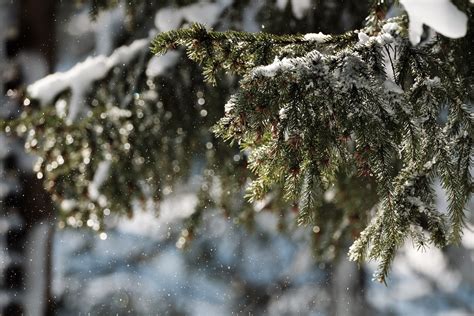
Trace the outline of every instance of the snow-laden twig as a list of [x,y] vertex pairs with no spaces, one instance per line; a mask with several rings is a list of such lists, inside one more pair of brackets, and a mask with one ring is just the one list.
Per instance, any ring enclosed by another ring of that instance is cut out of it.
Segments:
[[88,58],[83,62],[77,64],[72,68],[65,72],[58,72],[50,75],[34,83],[28,87],[27,92],[30,97],[38,100],[42,105],[46,105],[52,102],[57,95],[67,89],[71,89],[72,94],[67,119],[67,123],[72,123],[81,111],[81,106],[84,102],[84,95],[95,81],[104,78],[113,67],[130,62],[138,53],[147,49],[149,41],[147,38],[134,41],[130,46],[123,46],[115,50],[113,54],[108,57],[102,55]]

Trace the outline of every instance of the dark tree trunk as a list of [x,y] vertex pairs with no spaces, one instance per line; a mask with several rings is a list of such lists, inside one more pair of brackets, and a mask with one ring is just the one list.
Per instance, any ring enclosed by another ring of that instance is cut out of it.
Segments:
[[[54,314],[54,303],[51,297],[51,249],[55,218],[54,208],[48,195],[42,188],[42,184],[31,171],[31,159],[22,150],[22,141],[0,134],[0,182],[3,186],[0,190],[0,241],[5,260],[0,270],[1,275],[0,292],[0,315],[47,315]],[[54,14],[55,0],[40,1],[34,0],[12,1],[0,0],[0,46],[0,94],[0,118],[11,118],[17,116],[21,110],[21,88],[51,71],[54,58]]]

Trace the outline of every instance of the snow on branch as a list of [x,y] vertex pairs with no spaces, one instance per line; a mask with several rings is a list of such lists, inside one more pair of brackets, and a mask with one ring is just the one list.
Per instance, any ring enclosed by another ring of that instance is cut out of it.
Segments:
[[81,111],[81,106],[84,102],[84,95],[95,81],[105,77],[112,68],[121,64],[127,64],[140,52],[145,51],[148,47],[149,39],[142,39],[134,41],[130,46],[123,46],[115,50],[113,54],[108,57],[102,55],[88,58],[84,61],[77,64],[69,70],[65,72],[57,72],[37,81],[26,88],[28,93],[31,98],[36,99],[43,105],[51,103],[57,95],[67,89],[71,89],[72,96],[71,96],[69,112],[67,118],[67,123],[72,123]]
[[423,24],[424,24],[432,28],[437,32],[445,36],[452,38],[460,38],[466,35],[467,29],[467,23],[468,19],[465,13],[460,10],[449,0],[399,0],[404,7],[409,17],[409,37],[412,44],[415,45],[420,42],[423,31]]

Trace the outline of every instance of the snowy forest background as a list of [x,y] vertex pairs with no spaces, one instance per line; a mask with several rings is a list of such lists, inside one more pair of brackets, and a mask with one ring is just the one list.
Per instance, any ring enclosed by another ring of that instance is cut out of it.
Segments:
[[[418,251],[409,243],[397,254],[387,287],[371,280],[376,265],[369,263],[359,268],[343,254],[333,262],[318,262],[314,260],[307,228],[299,228],[283,233],[279,230],[280,220],[278,215],[255,208],[255,225],[250,229],[223,216],[218,208],[207,209],[198,232],[187,248],[183,250],[181,236],[184,223],[193,213],[198,202],[197,193],[202,181],[198,173],[166,196],[160,206],[159,217],[151,210],[133,209],[133,217],[109,217],[106,231],[100,233],[84,228],[58,228],[54,207],[32,170],[35,158],[24,154],[22,140],[0,134],[0,268],[1,277],[0,300],[1,315],[83,314],[100,315],[249,315],[474,315],[474,208],[469,205],[468,224],[460,247],[434,248]],[[0,114],[4,119],[18,116],[19,100],[12,93],[52,72],[65,71],[91,56],[110,56],[124,41],[129,44],[135,39],[146,38],[151,32],[171,30],[193,21],[218,25],[221,12],[234,3],[230,0],[200,1],[207,6],[191,5],[179,14],[167,7],[141,17],[140,28],[131,33],[126,32],[128,22],[124,6],[103,12],[92,22],[90,18],[90,8],[86,5],[78,6],[72,1],[0,0],[0,83],[2,87]],[[242,30],[254,32],[264,31],[270,27],[273,32],[294,32],[309,29],[316,13],[310,0],[242,1]],[[324,18],[332,24],[326,28],[342,32],[360,25],[367,11],[361,1],[324,1],[332,15]],[[151,59],[147,67],[147,75],[173,80],[171,69],[178,67],[185,61],[176,52]],[[269,2],[277,9],[273,18],[279,19],[279,26],[262,24],[261,16]],[[447,207],[442,191],[438,186],[438,204],[441,211]],[[193,102],[201,106],[206,103],[201,91]],[[203,106],[198,113],[204,117],[208,114]],[[222,107],[229,95],[222,95]]]

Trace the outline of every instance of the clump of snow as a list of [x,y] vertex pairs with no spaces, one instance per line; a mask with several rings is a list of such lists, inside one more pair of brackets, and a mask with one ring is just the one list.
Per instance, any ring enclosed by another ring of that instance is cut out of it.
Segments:
[[374,36],[369,36],[367,33],[360,31],[357,32],[358,38],[358,43],[362,45],[369,45],[375,42],[381,45],[385,45],[390,44],[394,42],[396,37],[400,30],[400,24],[393,22],[389,22],[384,24],[382,28],[382,32]]
[[93,82],[102,78],[114,67],[118,65],[127,63],[139,53],[148,47],[148,39],[135,40],[130,46],[123,46],[119,48],[109,57],[101,55],[96,57],[89,57],[83,62],[77,64],[68,71],[55,73],[35,82],[27,88],[29,96],[40,101],[43,105],[52,102],[55,97],[61,92],[70,88],[72,93],[67,120],[69,124],[73,122],[81,111],[81,105],[84,105],[84,95],[92,84]]
[[270,65],[263,66],[257,69],[255,69],[256,72],[261,74],[267,77],[271,77],[275,76],[278,70],[284,70],[289,69],[293,66],[288,58],[283,58],[281,61],[280,59],[276,57],[273,63],[269,64]]
[[284,120],[288,118],[288,113],[286,112],[288,112],[287,108],[283,107],[279,110],[279,116],[280,120]]
[[436,76],[433,78],[428,78],[425,80],[425,84],[428,90],[431,91],[432,88],[436,88],[440,86],[441,82],[440,78]]
[[364,44],[368,42],[370,38],[368,35],[363,32],[359,32],[358,35],[359,43]]
[[172,7],[167,7],[158,11],[155,17],[155,25],[159,31],[163,32],[172,30],[176,29],[181,25],[182,21],[182,14],[180,9]]
[[[395,40],[400,29],[400,26],[396,23],[390,22],[385,24],[382,28],[382,32],[374,36],[369,36],[367,33],[359,31],[357,34],[358,36],[358,43],[361,45],[372,45],[374,42],[380,45],[388,45],[392,44]],[[389,49],[393,50],[393,46]]]
[[404,93],[403,89],[401,87],[391,80],[387,80],[389,79],[385,80],[384,85],[385,89],[392,92],[399,94]]
[[429,169],[431,169],[436,163],[436,158],[432,158],[434,159],[428,161],[424,164],[424,168]]
[[383,33],[376,37],[377,42],[382,45],[393,43],[394,39],[391,34],[387,33]]
[[[304,15],[307,10],[311,8],[312,4],[312,0],[291,0],[291,5],[292,11],[295,17],[299,19],[303,18]],[[277,0],[277,6],[280,10],[284,10],[288,4],[288,0]]]
[[163,73],[177,62],[179,58],[180,53],[176,51],[169,51],[165,54],[160,56],[155,56],[150,59],[147,66],[146,73],[147,77],[156,77],[163,74]]
[[231,97],[227,102],[224,107],[225,113],[229,113],[234,109],[235,105],[235,97]]
[[464,232],[461,243],[465,248],[474,250],[474,225],[469,224],[465,225],[467,226],[465,230],[464,228]]
[[61,118],[65,118],[67,115],[67,104],[66,100],[62,99],[60,99],[55,103],[55,107],[57,116]]
[[99,190],[100,188],[107,178],[111,164],[111,161],[103,161],[101,162],[100,162],[94,175],[92,182],[89,184],[88,189],[88,193],[91,198],[95,200],[98,199],[99,195],[100,195]]
[[326,42],[325,41],[330,38],[330,36],[322,33],[323,32],[318,32],[320,33],[309,33],[304,35],[304,40],[308,41],[312,41],[320,43]]
[[187,6],[186,6],[181,9],[184,19],[189,22],[195,22],[200,23],[211,26],[211,25],[215,24],[218,18],[226,6],[221,0],[221,3],[200,3],[200,2]]
[[412,44],[415,45],[420,42],[423,31],[423,23],[443,35],[452,38],[460,38],[466,35],[467,29],[467,22],[468,20],[466,14],[461,11],[449,0],[399,0],[404,7],[409,17],[409,37]]
[[325,191],[323,197],[326,202],[330,202],[333,201],[337,193],[337,190],[333,187],[332,187]]
[[253,75],[261,75],[267,77],[273,77],[280,71],[286,71],[294,69],[298,67],[305,67],[307,63],[318,61],[321,57],[320,53],[316,51],[308,53],[305,57],[289,58],[284,58],[280,60],[278,57],[275,57],[274,62],[270,64],[256,67],[253,71]]
[[182,25],[183,21],[190,22],[196,22],[210,26],[214,25],[224,9],[232,3],[232,1],[226,0],[221,0],[214,3],[206,2],[200,2],[178,8],[174,7],[167,7],[158,11],[155,17],[155,25],[160,32],[170,31],[178,28]]
[[391,33],[398,32],[400,29],[400,25],[394,22],[390,22],[383,25],[382,30],[387,33]]

